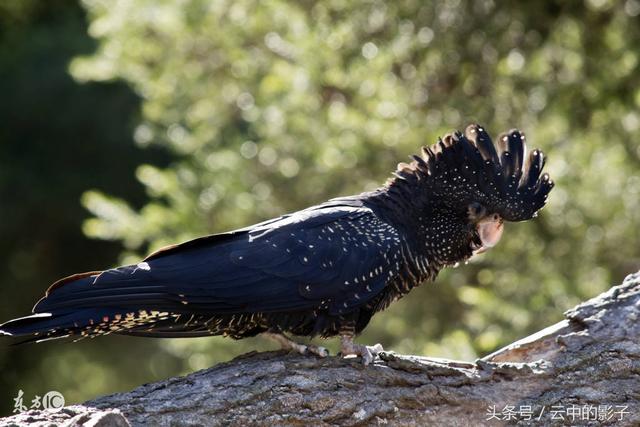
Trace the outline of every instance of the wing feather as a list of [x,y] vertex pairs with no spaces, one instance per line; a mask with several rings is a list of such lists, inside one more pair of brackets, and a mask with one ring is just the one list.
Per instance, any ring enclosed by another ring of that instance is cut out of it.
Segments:
[[113,307],[168,311],[174,313],[235,314],[262,312],[283,312],[315,309],[324,304],[335,314],[355,309],[381,291],[385,284],[382,273],[382,254],[399,250],[398,243],[385,233],[394,233],[390,226],[381,222],[370,209],[361,207],[333,205],[313,208],[230,233],[197,239],[151,255],[143,263],[116,268],[101,273],[84,276],[55,288],[35,306],[34,312],[38,313],[73,308],[88,308]]

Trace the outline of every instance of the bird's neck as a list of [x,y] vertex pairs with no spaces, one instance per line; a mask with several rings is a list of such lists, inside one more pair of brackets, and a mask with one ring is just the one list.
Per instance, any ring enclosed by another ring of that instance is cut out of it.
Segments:
[[408,194],[395,188],[382,187],[371,192],[362,194],[363,202],[373,210],[378,215],[383,219],[395,227],[411,240],[417,243],[423,238],[422,233],[422,226],[420,223],[421,216],[428,211],[427,201],[412,197]]
[[379,216],[398,230],[403,237],[403,249],[407,266],[414,276],[420,281],[427,279],[433,279],[444,265],[438,258],[436,253],[431,251],[426,226],[431,208],[428,204],[428,201],[421,198],[407,197],[407,193],[400,191],[391,191],[387,188],[383,187],[372,192],[363,194],[363,201],[368,206]]
[[[444,201],[435,196],[429,198],[426,192],[417,192],[409,193],[399,186],[391,187],[386,186],[367,194],[366,202],[379,216],[399,230],[404,237],[411,262],[430,278],[434,278],[441,269],[449,265],[454,265],[467,259],[470,254],[460,252],[457,243],[465,239],[465,230],[459,225],[460,220],[456,212],[447,207]],[[428,269],[423,267],[429,265]]]

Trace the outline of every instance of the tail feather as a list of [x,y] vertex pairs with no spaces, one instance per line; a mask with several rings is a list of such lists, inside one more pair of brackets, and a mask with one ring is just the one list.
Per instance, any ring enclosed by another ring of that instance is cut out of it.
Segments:
[[[125,266],[103,272],[91,272],[78,274],[59,280],[48,289],[46,294],[35,306],[32,315],[11,320],[0,326],[0,334],[16,337],[29,337],[23,342],[37,342],[59,338],[82,339],[87,337],[152,329],[156,324],[166,322],[171,319],[183,317],[178,313],[173,313],[167,308],[180,306],[178,296],[166,292],[163,286],[149,282],[148,276],[139,274],[136,270],[136,266]],[[179,333],[183,328],[179,321],[172,328]]]
[[0,333],[10,336],[19,337],[30,336],[30,341],[42,341],[48,339],[61,338],[81,333],[85,329],[100,329],[101,317],[107,316],[106,311],[102,309],[103,313],[99,313],[94,310],[89,309],[85,310],[61,311],[54,313],[37,313],[32,315],[11,320],[1,325],[0,326]]
[[199,336],[212,334],[192,321],[191,325],[183,314],[165,312],[150,310],[128,311],[116,308],[89,308],[87,309],[75,309],[67,311],[56,311],[52,313],[38,313],[28,316],[8,321],[0,326],[0,334],[15,337],[29,337],[19,343],[38,342],[60,338],[69,338],[76,341],[81,339],[114,333],[136,335],[149,335],[156,325],[171,326],[165,336],[197,336],[194,330],[199,326]]

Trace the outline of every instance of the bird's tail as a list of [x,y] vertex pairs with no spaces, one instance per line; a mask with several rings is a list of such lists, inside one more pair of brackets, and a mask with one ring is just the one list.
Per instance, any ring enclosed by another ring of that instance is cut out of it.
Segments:
[[0,334],[15,337],[28,337],[19,343],[45,341],[50,339],[65,338],[73,338],[78,339],[108,334],[116,330],[116,319],[123,316],[115,309],[103,308],[97,309],[88,308],[80,310],[61,311],[57,310],[51,313],[36,313],[32,315],[11,320],[0,326]]
[[29,316],[14,319],[0,325],[0,335],[27,338],[15,344],[45,341],[55,339],[66,338],[76,341],[86,338],[92,338],[113,333],[137,336],[174,338],[181,337],[196,337],[214,335],[205,322],[212,316],[198,316],[155,310],[130,310],[119,308],[102,308],[71,309],[67,311],[54,310],[50,313],[36,313]]
[[60,280],[52,285],[45,296],[35,306],[32,315],[11,320],[0,326],[0,335],[27,338],[17,343],[37,342],[60,338],[67,338],[75,340],[114,333],[147,336],[169,336],[173,337],[210,335],[209,331],[199,322],[194,321],[194,316],[185,316],[184,312],[170,311],[163,306],[164,299],[173,298],[168,294],[159,292],[158,286],[140,284],[131,273],[137,266],[126,266],[104,272],[94,272],[79,274]]

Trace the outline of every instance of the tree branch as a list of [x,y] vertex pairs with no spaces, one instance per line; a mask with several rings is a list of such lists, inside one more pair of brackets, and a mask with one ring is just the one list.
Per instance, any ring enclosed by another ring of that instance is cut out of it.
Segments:
[[142,386],[128,393],[115,394],[58,410],[30,411],[0,420],[0,426],[17,424],[118,426],[169,425],[348,425],[371,424],[406,425],[454,425],[547,424],[640,425],[640,273],[627,277],[623,284],[566,312],[564,320],[472,363],[385,353],[372,365],[364,368],[359,360],[334,357],[320,359],[278,352],[250,353],[214,367],[185,376]]

